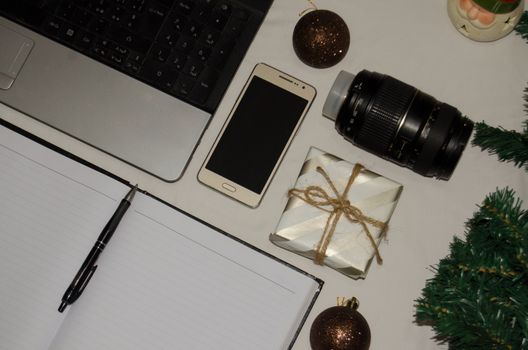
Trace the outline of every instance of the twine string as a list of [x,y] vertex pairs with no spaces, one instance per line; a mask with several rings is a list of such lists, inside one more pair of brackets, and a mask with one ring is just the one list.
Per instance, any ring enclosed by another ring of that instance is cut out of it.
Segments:
[[318,166],[315,170],[322,175],[333,192],[334,197],[331,197],[321,186],[309,186],[304,189],[299,189],[295,188],[288,191],[289,197],[295,197],[303,201],[312,206],[329,213],[321,238],[316,248],[314,263],[322,265],[325,257],[326,251],[334,233],[337,225],[342,216],[346,217],[351,223],[357,223],[361,225],[369,240],[374,250],[378,264],[382,264],[383,261],[375,240],[370,231],[367,224],[369,224],[381,230],[381,237],[385,235],[388,224],[364,215],[358,207],[352,205],[347,198],[349,190],[352,185],[364,167],[356,163],[343,192],[339,192],[331,179],[324,169]]

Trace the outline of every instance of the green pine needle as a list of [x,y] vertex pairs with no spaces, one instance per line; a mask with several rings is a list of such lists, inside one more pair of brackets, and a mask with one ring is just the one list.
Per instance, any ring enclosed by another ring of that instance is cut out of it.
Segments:
[[528,42],[528,11],[525,11],[522,16],[519,22],[516,26],[515,29],[517,35],[519,35]]
[[513,191],[507,188],[488,195],[480,208],[468,222],[465,240],[455,238],[450,248],[451,253],[434,268],[435,276],[428,281],[416,306],[416,318],[418,323],[432,325],[438,341],[448,344],[450,350],[481,350],[485,349],[510,350],[528,350],[528,212],[521,208],[522,204]]
[[472,141],[473,145],[479,146],[483,151],[487,150],[491,154],[496,154],[500,161],[513,162],[518,167],[524,167],[528,172],[528,119],[524,123],[524,129],[522,133],[514,131],[508,131],[501,127],[497,128],[488,126],[485,122],[478,122],[475,127],[475,134]]
[[[528,172],[528,120],[524,120],[524,128],[522,132],[508,131],[501,127],[496,128],[489,126],[484,122],[480,122],[475,125],[475,133],[472,142],[473,146],[479,146],[483,151],[487,150],[491,154],[496,154],[500,161],[512,162],[519,168],[524,167]],[[528,86],[524,91],[525,109],[528,115]]]
[[528,114],[528,88],[527,86],[524,90],[525,93],[523,99],[524,97],[524,99],[526,103],[524,105],[526,114]]

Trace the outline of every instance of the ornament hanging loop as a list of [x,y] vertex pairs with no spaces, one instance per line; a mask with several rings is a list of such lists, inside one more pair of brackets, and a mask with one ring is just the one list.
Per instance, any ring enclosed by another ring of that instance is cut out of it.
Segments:
[[317,6],[314,4],[312,0],[307,0],[311,6],[311,7],[304,10],[299,13],[299,17],[300,17],[306,13],[306,12],[314,10],[318,10]]

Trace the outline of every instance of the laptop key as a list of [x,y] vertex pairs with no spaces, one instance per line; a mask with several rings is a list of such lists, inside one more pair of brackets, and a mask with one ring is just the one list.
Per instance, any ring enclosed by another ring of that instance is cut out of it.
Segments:
[[187,58],[187,54],[176,50],[174,50],[171,54],[168,61],[171,66],[172,67],[178,71],[182,71],[185,65]]
[[136,13],[129,13],[125,15],[122,23],[127,29],[132,31],[136,31],[139,26],[140,18],[140,16]]
[[159,66],[158,62],[152,61],[147,61],[141,69],[140,76],[141,77],[155,86],[165,91],[171,91],[178,80],[179,73],[176,70],[172,69],[168,66]]
[[218,11],[214,11],[211,15],[208,21],[214,28],[221,31],[225,25],[227,21],[228,17],[224,14],[223,13]]
[[163,20],[167,14],[169,7],[159,3],[160,2],[152,0],[147,3],[147,5],[145,9],[145,13],[151,15],[155,18],[160,19],[158,20]]
[[218,12],[227,17],[230,15],[232,9],[230,4],[226,2],[222,1],[215,6],[215,12]]
[[201,104],[205,103],[211,92],[212,88],[213,88],[218,76],[218,74],[215,70],[209,67],[204,70],[199,79],[197,83],[193,88],[190,94],[189,93],[189,98],[193,101]]
[[208,63],[212,66],[223,66],[226,62],[230,54],[232,49],[234,46],[234,42],[231,40],[226,40],[224,39],[214,48]]
[[112,48],[115,51],[124,56],[127,56],[129,52],[129,50],[125,47],[120,45],[114,44]]
[[181,36],[176,44],[176,49],[183,52],[188,52],[194,45],[195,40],[191,38],[185,36]]
[[171,25],[171,28],[178,32],[182,32],[184,29],[187,22],[187,20],[183,15],[177,14],[173,16],[170,21]]
[[194,6],[194,2],[189,0],[181,0],[176,2],[175,8],[182,13],[186,15],[189,15],[193,10]]
[[205,46],[199,45],[192,50],[191,57],[203,63],[206,63],[211,53],[211,49]]
[[158,82],[160,87],[164,90],[170,92],[173,88],[176,83],[179,76],[179,72],[175,70],[168,68],[167,68],[164,75],[162,79]]
[[125,56],[121,54],[116,51],[110,49],[108,57],[111,62],[113,65],[118,67],[122,66],[125,61]]
[[243,9],[237,8],[238,9],[234,9],[232,14],[233,18],[237,18],[243,21],[247,21],[249,19],[249,15],[247,11]]
[[241,19],[235,18],[230,18],[224,29],[223,34],[228,38],[235,38],[239,36],[243,29],[244,23]]
[[121,45],[129,48],[135,51],[143,53],[147,52],[151,44],[149,40],[133,33],[123,28],[116,25],[111,25],[106,33],[112,40],[116,41],[118,45]]
[[146,0],[131,0],[130,6],[130,10],[137,12],[142,12],[144,9]]
[[109,54],[109,49],[108,49],[103,46],[97,44],[92,47],[92,54],[93,54],[98,57],[106,60],[108,58]]
[[109,40],[105,38],[101,38],[97,40],[97,42],[98,46],[102,47],[106,49],[111,49],[111,47],[113,43]]
[[164,66],[160,66],[156,60],[151,59],[147,59],[142,66],[140,73],[140,77],[150,82],[155,82],[159,80],[163,77],[167,70]]
[[131,51],[129,54],[128,59],[128,60],[140,65],[142,64],[145,59],[145,55],[141,53]]
[[199,42],[203,43],[211,47],[214,46],[217,42],[220,36],[220,32],[215,29],[208,27],[203,32],[199,39]]
[[73,43],[79,29],[75,26],[70,24],[67,24],[62,27],[58,34],[58,37],[64,41],[68,42],[69,43]]
[[231,13],[231,7],[228,3],[224,2],[219,2],[215,7],[209,19],[209,23],[219,30],[222,30],[226,23]]
[[183,33],[195,39],[199,37],[202,31],[203,27],[202,25],[195,21],[190,21],[187,25]]
[[185,75],[181,74],[174,85],[172,90],[175,94],[180,96],[187,97],[191,91],[194,86],[195,82],[195,80]]
[[158,44],[154,44],[150,51],[150,52],[149,56],[154,59],[160,62],[166,62],[171,52],[171,49]]
[[140,21],[140,25],[137,29],[137,33],[141,33],[141,34],[151,38],[155,37],[163,22],[169,9],[163,6],[158,3],[151,1],[147,5]]
[[91,2],[88,6],[90,9],[98,15],[102,16],[106,13],[109,6],[109,1],[105,0],[96,0]]
[[86,27],[92,18],[93,16],[89,11],[78,8],[74,11],[74,13],[72,18],[72,22],[82,27]]
[[112,22],[119,23],[123,22],[126,17],[126,15],[125,8],[121,6],[111,6],[106,13],[106,18]]
[[81,31],[78,35],[76,40],[75,41],[75,47],[82,51],[84,51],[89,50],[94,42],[95,38],[94,35],[91,34],[85,31]]
[[168,32],[161,33],[158,37],[158,42],[162,44],[170,47],[174,47],[179,39],[179,35],[176,33],[170,32],[166,31]]
[[139,72],[141,68],[140,64],[136,63],[133,61],[127,60],[125,63],[124,68],[129,72],[135,75],[137,75]]
[[54,16],[50,16],[44,20],[42,28],[45,33],[54,37],[58,37],[59,33],[61,32],[66,25],[66,23],[58,18]]
[[192,14],[192,17],[199,21],[204,22],[206,22],[210,15],[213,9],[215,2],[214,0],[198,0],[194,10]]
[[171,7],[174,1],[175,0],[156,0],[169,8]]
[[56,13],[59,17],[69,20],[73,20],[74,16],[74,14],[77,8],[73,2],[64,2],[58,9]]
[[92,32],[96,34],[100,34],[101,35],[106,30],[108,26],[108,22],[106,20],[99,18],[93,18],[89,25],[89,30]]
[[197,78],[200,74],[204,68],[204,64],[200,62],[195,60],[188,60],[183,70],[184,72],[193,78]]

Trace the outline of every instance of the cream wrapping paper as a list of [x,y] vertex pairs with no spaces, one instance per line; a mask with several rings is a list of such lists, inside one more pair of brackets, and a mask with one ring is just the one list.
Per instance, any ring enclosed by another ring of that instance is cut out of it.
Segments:
[[[275,233],[270,235],[270,240],[276,245],[311,259],[315,259],[316,251],[328,219],[329,213],[319,209],[295,197],[290,197],[279,222]],[[358,223],[353,223],[343,216],[339,220],[325,254],[324,264],[331,267],[344,274],[353,278],[364,278],[375,253],[373,246],[362,226]],[[364,215],[388,224],[396,205],[403,187],[402,185],[366,169],[363,169],[350,187],[347,198],[353,206],[359,208]],[[298,189],[303,189],[309,186],[318,186],[325,190],[333,198],[334,193],[322,175],[315,170],[318,166],[324,169],[340,194],[343,192],[352,172],[354,165],[314,147],[311,147],[294,187]],[[378,245],[383,238],[382,230],[367,223],[370,232]]]

